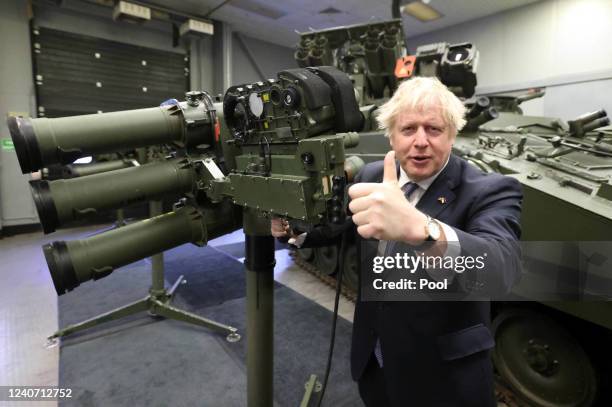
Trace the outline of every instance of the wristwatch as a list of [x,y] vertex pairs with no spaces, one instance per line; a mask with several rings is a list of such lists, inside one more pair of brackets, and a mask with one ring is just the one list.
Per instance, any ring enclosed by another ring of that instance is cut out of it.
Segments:
[[427,242],[434,242],[438,241],[441,235],[441,228],[438,222],[427,214],[427,219],[425,227],[425,232],[428,237],[424,240]]

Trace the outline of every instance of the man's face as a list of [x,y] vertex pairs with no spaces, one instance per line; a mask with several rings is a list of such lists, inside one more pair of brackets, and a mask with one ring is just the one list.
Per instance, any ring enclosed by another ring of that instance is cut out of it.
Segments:
[[437,173],[443,166],[449,157],[455,136],[450,126],[445,123],[440,108],[433,108],[425,112],[415,111],[402,111],[398,116],[390,133],[390,143],[402,168],[413,181],[417,182],[425,179]]

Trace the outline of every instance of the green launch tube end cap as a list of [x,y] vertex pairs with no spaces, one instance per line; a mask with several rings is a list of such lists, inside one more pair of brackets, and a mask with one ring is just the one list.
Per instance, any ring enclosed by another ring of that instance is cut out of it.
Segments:
[[58,295],[62,295],[80,285],[73,267],[67,247],[66,242],[62,241],[56,241],[43,246],[43,250],[56,291]]
[[26,119],[18,117],[8,116],[7,123],[21,169],[24,174],[30,173],[39,170],[42,166],[41,156],[39,146],[32,126],[31,119]]
[[45,234],[54,232],[59,225],[58,215],[49,187],[48,181],[44,180],[32,180],[30,183],[34,200],[39,217],[41,223]]

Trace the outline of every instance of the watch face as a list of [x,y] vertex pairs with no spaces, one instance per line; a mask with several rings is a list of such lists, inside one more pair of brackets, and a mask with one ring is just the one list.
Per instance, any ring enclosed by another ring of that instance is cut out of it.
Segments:
[[441,232],[439,224],[436,221],[432,220],[428,223],[428,230],[429,234],[432,239],[437,241],[440,238]]

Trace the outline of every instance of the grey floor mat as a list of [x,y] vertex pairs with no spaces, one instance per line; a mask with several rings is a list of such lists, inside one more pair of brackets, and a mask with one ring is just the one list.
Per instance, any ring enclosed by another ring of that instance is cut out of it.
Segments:
[[[239,328],[244,340],[234,344],[226,342],[224,337],[204,329],[179,322],[152,318],[143,313],[73,335],[63,340],[60,355],[60,386],[74,388],[74,399],[60,404],[67,406],[246,406],[246,338],[244,269],[240,262],[210,247],[200,248],[188,245],[167,252],[165,257],[167,282],[171,282],[182,273],[189,283],[178,288],[173,304],[178,307]],[[332,313],[287,287],[275,284],[275,400],[278,406],[298,406],[303,394],[304,384],[311,372],[323,376],[329,341],[329,335]],[[85,284],[59,298],[60,326],[79,321],[143,297],[150,286],[149,264],[143,261],[116,271],[107,278]],[[351,324],[341,319],[338,327],[334,365],[326,398],[325,406],[360,406],[356,384],[350,379],[349,356]]]

